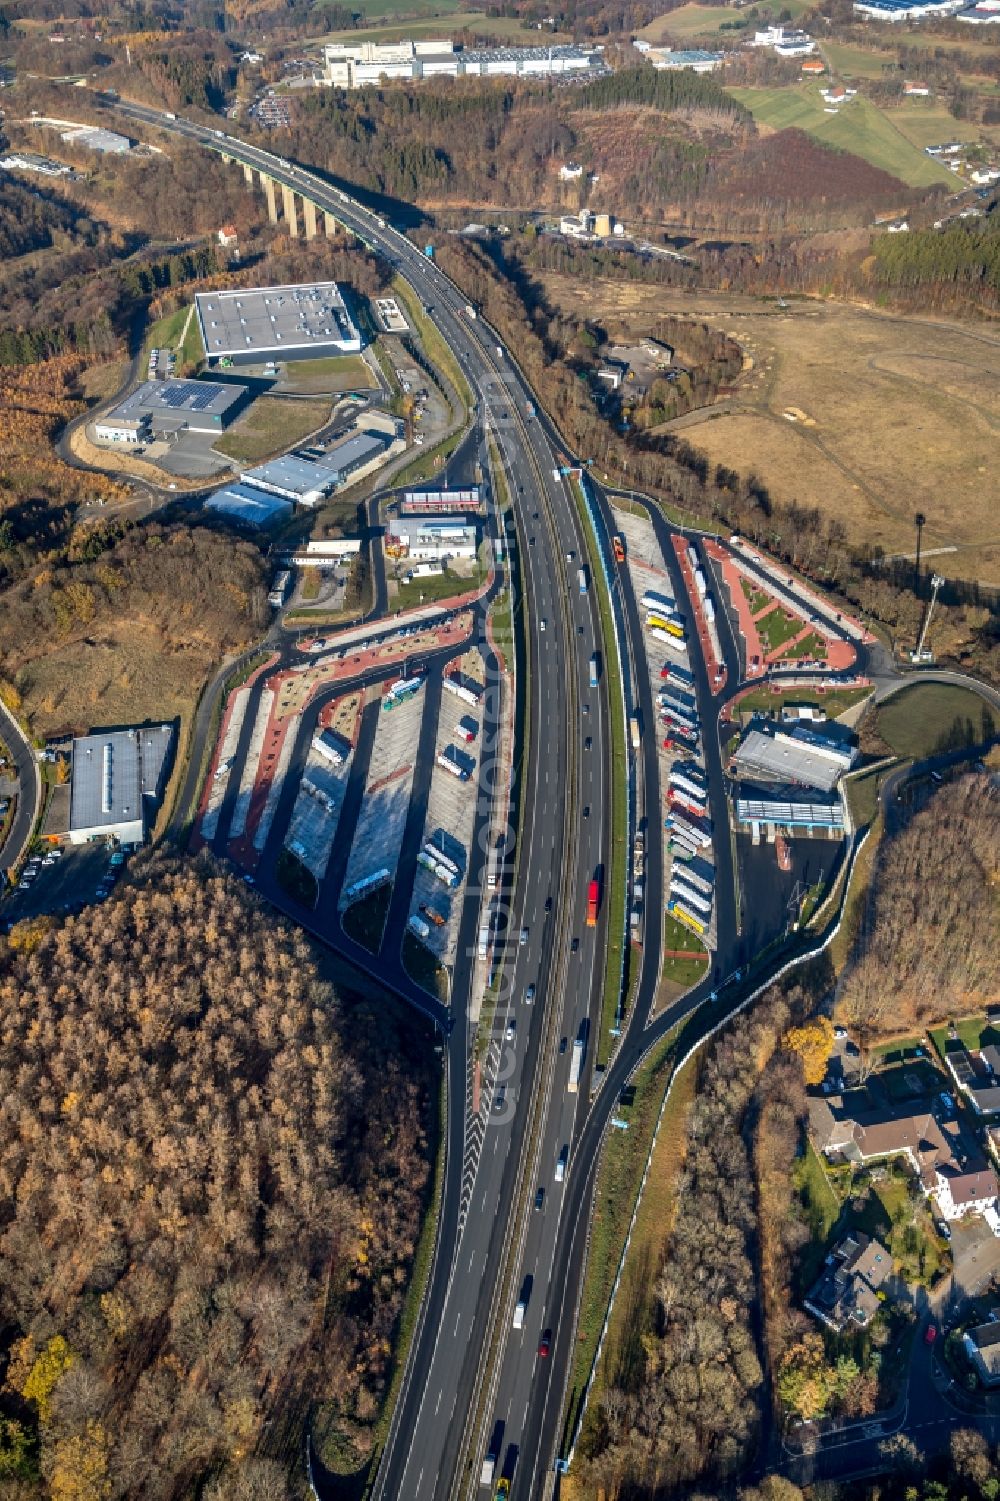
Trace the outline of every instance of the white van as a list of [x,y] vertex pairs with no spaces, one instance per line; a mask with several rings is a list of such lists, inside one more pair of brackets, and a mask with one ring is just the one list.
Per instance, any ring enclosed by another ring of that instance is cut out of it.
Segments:
[[520,1331],[523,1327],[526,1308],[526,1303],[522,1296],[515,1308],[513,1319],[513,1328]]
[[564,1145],[561,1151],[556,1164],[554,1177],[556,1183],[560,1183],[564,1181],[567,1162],[568,1160],[568,1145]]
[[492,1453],[488,1453],[485,1457],[483,1461],[481,1472],[480,1485],[492,1484],[495,1472],[497,1460],[497,1456]]

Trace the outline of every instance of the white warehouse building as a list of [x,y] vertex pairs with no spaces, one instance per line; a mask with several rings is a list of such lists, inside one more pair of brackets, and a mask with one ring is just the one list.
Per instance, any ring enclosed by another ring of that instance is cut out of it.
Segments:
[[385,550],[390,557],[435,560],[449,558],[474,560],[477,552],[477,529],[458,519],[392,519],[386,529]]
[[390,80],[417,81],[431,77],[496,76],[539,77],[584,73],[592,69],[605,70],[600,50],[568,45],[528,48],[504,48],[457,50],[452,40],[404,40],[381,43],[369,41],[329,44],[324,47],[325,64],[321,81],[333,86],[353,89]]
[[173,728],[169,723],[152,726],[95,733],[73,739],[71,761],[70,814],[68,834],[71,844],[83,844],[92,839],[113,836],[123,843],[142,843],[163,793],[173,739]]

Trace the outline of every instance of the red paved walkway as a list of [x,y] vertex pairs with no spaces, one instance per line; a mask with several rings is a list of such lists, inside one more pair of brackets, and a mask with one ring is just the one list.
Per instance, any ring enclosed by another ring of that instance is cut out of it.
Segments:
[[671,540],[680,566],[692,611],[697,633],[707,667],[711,693],[716,696],[726,686],[727,670],[717,651],[703,611],[702,603],[694,579],[694,573],[687,555],[688,543],[681,537],[673,533]]

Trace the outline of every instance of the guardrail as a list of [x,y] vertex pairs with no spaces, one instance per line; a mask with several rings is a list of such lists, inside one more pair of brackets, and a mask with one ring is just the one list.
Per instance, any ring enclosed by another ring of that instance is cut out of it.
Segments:
[[[556,1462],[560,1470],[568,1470],[572,1462],[586,1412],[593,1383],[603,1350],[632,1239],[667,1103],[677,1077],[702,1047],[768,990],[796,968],[820,955],[833,941],[839,932],[845,917],[846,895],[849,890],[851,871],[869,836],[873,825],[868,825],[856,842],[850,856],[840,913],[835,924],[819,944],[789,960],[721,1018],[689,1048],[675,1066],[664,1094],[651,1142],[628,1230],[619,1262],[598,1344],[584,1390],[567,1457]],[[637,1060],[634,1073],[663,1038],[656,1037]],[[599,1163],[611,1122],[604,1127],[601,1148],[594,1160]]]

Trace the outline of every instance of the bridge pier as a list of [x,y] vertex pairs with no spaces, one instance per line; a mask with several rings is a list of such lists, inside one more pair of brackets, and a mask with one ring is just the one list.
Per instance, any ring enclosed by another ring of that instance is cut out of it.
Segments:
[[246,184],[252,188],[253,184],[253,168],[247,164],[243,164],[243,173]]
[[288,232],[291,237],[298,237],[299,231],[295,202],[295,195],[293,190],[286,185],[281,184],[283,213],[288,227]]
[[337,226],[335,218],[333,214],[329,212],[324,212],[324,219],[326,238],[331,239],[336,238]]
[[303,197],[302,202],[305,237],[309,241],[315,238],[317,234],[317,225],[316,204],[307,198]]
[[275,183],[271,177],[261,173],[261,182],[264,188],[268,208],[269,222],[273,225],[278,224],[278,214],[275,190]]

